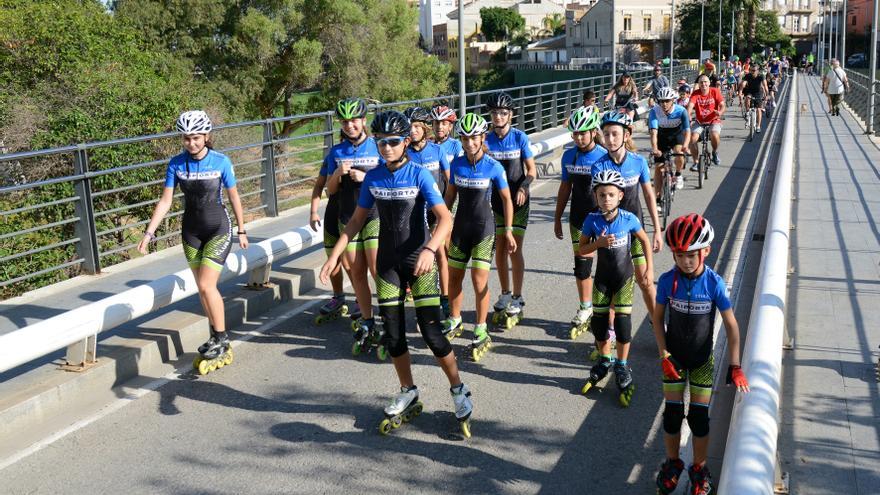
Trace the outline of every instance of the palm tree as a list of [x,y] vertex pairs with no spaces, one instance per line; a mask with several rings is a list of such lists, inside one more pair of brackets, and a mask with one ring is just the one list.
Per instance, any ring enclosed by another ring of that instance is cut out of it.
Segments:
[[732,4],[735,8],[745,10],[747,18],[747,33],[746,37],[747,47],[746,52],[749,56],[753,53],[755,36],[756,36],[757,26],[757,16],[758,12],[761,8],[761,0],[733,0]]
[[545,17],[542,22],[543,24],[543,28],[539,34],[545,36],[556,36],[565,33],[565,18],[559,12]]

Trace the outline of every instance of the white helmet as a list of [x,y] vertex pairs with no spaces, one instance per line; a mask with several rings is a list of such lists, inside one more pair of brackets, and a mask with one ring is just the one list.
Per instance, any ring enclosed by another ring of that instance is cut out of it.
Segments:
[[605,185],[613,185],[624,191],[626,188],[625,182],[621,174],[617,171],[609,169],[605,169],[592,176],[592,189],[594,190],[599,187]]
[[668,87],[665,87],[660,89],[657,93],[656,99],[659,101],[670,100],[675,100],[678,96],[676,92],[672,88]]
[[194,110],[182,113],[178,118],[176,122],[176,127],[177,131],[185,135],[200,134],[210,133],[213,127],[210,119],[204,111],[200,110]]

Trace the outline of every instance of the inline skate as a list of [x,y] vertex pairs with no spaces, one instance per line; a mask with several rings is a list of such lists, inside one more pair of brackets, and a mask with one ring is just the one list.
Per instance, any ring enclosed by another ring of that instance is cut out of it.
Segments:
[[684,462],[680,459],[667,459],[661,466],[656,479],[657,491],[657,495],[669,495],[675,491],[678,485],[681,475],[685,468]]
[[416,386],[409,387],[401,387],[400,392],[394,399],[391,404],[384,409],[385,418],[379,423],[379,432],[383,435],[388,435],[392,430],[400,427],[403,423],[407,423],[420,414],[423,410],[423,403],[418,400],[419,396],[418,390]]
[[523,309],[525,303],[521,296],[519,297],[511,297],[510,301],[502,312],[496,311],[493,315],[493,322],[497,328],[504,330],[509,330],[516,326],[523,318]]
[[470,424],[469,419],[473,410],[473,406],[471,398],[471,393],[468,387],[463,383],[450,389],[454,403],[456,419],[459,421],[462,433],[465,438],[471,438]]
[[335,295],[327,300],[319,309],[319,313],[315,318],[314,323],[319,326],[325,323],[348,315],[348,306],[345,302],[345,295]]
[[614,366],[614,372],[618,388],[620,392],[619,397],[620,404],[624,407],[629,407],[635,388],[632,377],[631,371],[629,367],[617,361]]
[[506,311],[509,305],[512,300],[512,296],[510,292],[502,292],[495,304],[494,303],[493,310],[492,321],[493,325],[499,325],[506,317]]
[[598,363],[593,366],[590,370],[590,375],[587,382],[585,384],[582,389],[582,394],[586,394],[589,390],[595,386],[607,376],[613,365],[613,361],[606,357],[601,357]]
[[692,465],[688,470],[688,474],[690,482],[690,493],[693,495],[711,495],[715,493],[714,486],[707,466]]
[[489,350],[491,347],[491,338],[488,333],[486,324],[484,322],[483,324],[479,324],[474,327],[474,337],[471,344],[471,355],[474,362],[478,362]]
[[451,342],[455,338],[461,335],[463,331],[462,319],[459,317],[449,317],[442,322],[442,332],[445,337]]
[[[598,347],[594,341],[593,348],[591,351],[589,356],[589,360],[594,362],[598,360],[600,355]],[[609,329],[609,339],[611,343],[611,348],[612,352],[616,350],[616,336],[613,329]]]
[[352,346],[352,355],[357,356],[361,354],[369,353],[374,347],[376,348],[377,356],[380,361],[385,361],[388,356],[387,349],[382,343],[383,327],[381,319],[378,317],[369,320],[361,319],[357,320],[357,327],[354,332],[354,342]]
[[352,320],[351,327],[353,331],[357,331],[357,323],[362,317],[362,313],[356,301],[355,301],[349,306],[348,317]]
[[580,308],[574,317],[571,321],[571,328],[569,332],[569,336],[571,340],[574,340],[582,334],[588,332],[590,328],[590,322],[592,314],[592,307],[588,308]]
[[233,361],[233,353],[231,347],[231,343],[227,332],[218,332],[211,327],[209,340],[203,344],[198,348],[199,356],[197,356],[193,362],[193,367],[201,375],[205,375],[210,372],[232,363]]

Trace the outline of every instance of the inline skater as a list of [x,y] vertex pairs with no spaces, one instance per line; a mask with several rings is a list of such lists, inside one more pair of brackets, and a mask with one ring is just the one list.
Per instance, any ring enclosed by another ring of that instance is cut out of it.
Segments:
[[[674,492],[685,466],[679,455],[681,423],[686,417],[693,436],[693,463],[688,472],[692,486],[692,495],[707,495],[715,492],[706,464],[709,442],[709,406],[713,388],[714,362],[712,353],[715,313],[719,311],[726,330],[729,361],[726,383],[735,385],[740,392],[749,392],[748,382],[740,367],[739,342],[739,330],[724,280],[703,262],[710,253],[714,232],[709,222],[698,214],[690,214],[675,219],[666,230],[666,241],[673,254],[675,267],[659,277],[655,308],[652,317],[653,328],[658,348],[663,376],[663,390],[665,401],[663,416],[664,441],[667,459],[661,466],[657,479],[658,492],[665,495]],[[689,414],[685,417],[684,392],[687,385],[690,390]]]
[[726,109],[726,104],[720,91],[716,88],[711,88],[709,78],[702,74],[698,80],[698,89],[691,97],[687,110],[688,115],[695,114],[695,124],[691,130],[690,149],[694,163],[690,171],[698,171],[699,149],[698,143],[702,141],[702,128],[707,127],[712,148],[712,163],[717,166],[720,162],[717,153],[720,143],[720,134],[722,126],[721,119]]
[[[452,347],[442,334],[442,313],[439,305],[438,278],[435,266],[436,252],[450,230],[451,222],[450,214],[430,173],[409,161],[406,150],[410,142],[411,123],[401,112],[390,111],[377,114],[371,125],[383,158],[383,163],[365,174],[357,206],[320,274],[321,282],[326,283],[352,237],[357,236],[376,208],[381,219],[378,243],[376,285],[385,331],[383,340],[392,358],[400,386],[400,393],[384,411],[386,418],[380,425],[380,432],[386,434],[421,411],[421,405],[411,371],[411,361],[405,333],[404,309],[405,289],[407,284],[412,288],[419,330],[448,379],[455,407],[455,413],[465,436],[470,436],[469,419],[472,409],[470,391],[461,381]],[[429,233],[425,220],[426,205],[434,214],[438,222],[433,234]]]
[[462,304],[462,283],[468,263],[471,259],[471,275],[474,286],[476,319],[471,350],[473,361],[478,361],[491,345],[486,322],[490,300],[488,282],[494,245],[496,241],[496,219],[493,215],[491,200],[493,192],[497,192],[503,204],[503,222],[501,226],[507,250],[516,250],[517,242],[513,234],[514,211],[507,179],[503,166],[484,151],[485,135],[488,131],[488,123],[478,114],[468,113],[457,123],[456,130],[462,141],[466,155],[454,159],[451,166],[451,178],[445,199],[447,206],[453,205],[457,198],[461,206],[455,216],[448,254],[449,258],[451,314],[444,324],[444,332],[450,341],[462,332],[461,308]]
[[199,291],[199,298],[209,322],[210,339],[198,348],[199,355],[193,364],[201,375],[233,362],[230,339],[226,330],[224,301],[217,288],[217,283],[232,246],[232,228],[228,213],[222,201],[222,191],[225,187],[238,227],[237,236],[242,249],[248,248],[247,234],[244,228],[244,217],[232,163],[228,157],[213,150],[210,136],[213,126],[209,116],[202,110],[183,112],[176,121],[176,130],[181,134],[184,151],[170,160],[161,197],[155,207],[142,239],[138,245],[138,251],[147,255],[149,244],[157,239],[155,231],[173,204],[175,186],[179,185],[183,195],[184,210],[181,233],[184,252]]
[[652,243],[632,242],[631,251],[636,277],[636,281],[640,287],[645,304],[650,314],[653,310],[655,295],[655,288],[653,282],[653,273],[649,271],[646,262],[646,253],[651,250],[655,253],[659,252],[662,246],[658,213],[654,191],[650,183],[650,174],[646,158],[626,149],[624,145],[632,136],[632,121],[626,113],[608,112],[603,115],[601,126],[607,146],[608,154],[594,163],[590,173],[594,177],[603,170],[614,170],[620,173],[623,178],[626,187],[621,208],[635,214],[641,224],[645,225],[640,202],[639,185],[645,198],[649,214],[654,226]]
[[[637,238],[644,246],[649,242],[637,216],[621,207],[626,185],[620,173],[614,170],[606,169],[592,175],[592,186],[598,210],[588,215],[583,225],[579,246],[579,254],[583,256],[598,251],[597,269],[592,294],[594,313],[591,320],[591,327],[597,342],[600,361],[591,368],[589,380],[582,389],[583,394],[604,378],[612,368],[620,391],[619,400],[622,406],[628,407],[635,389],[630,368],[627,361],[632,334],[631,318],[634,268],[631,253],[631,246]],[[614,326],[617,338],[617,359],[613,359],[609,339],[609,310],[613,303],[615,309]],[[653,273],[652,251],[648,250],[646,254],[647,273]]]
[[446,155],[447,161],[450,165],[453,159],[463,154],[462,146],[459,140],[451,137],[454,125],[457,120],[457,116],[455,111],[444,105],[435,105],[431,110],[434,138],[434,142],[440,146]]
[[656,97],[661,89],[670,87],[670,82],[662,73],[662,67],[656,65],[653,70],[653,76],[648,81],[642,90],[644,94],[648,95],[648,107],[653,107],[656,102]]
[[569,118],[568,127],[575,146],[564,151],[561,161],[562,175],[558,190],[554,221],[554,233],[557,239],[563,239],[562,217],[567,203],[571,200],[569,212],[569,229],[574,255],[574,272],[578,295],[579,307],[571,322],[571,328],[569,334],[572,339],[588,330],[593,311],[592,306],[592,291],[593,285],[591,275],[595,255],[583,257],[578,253],[582,227],[587,215],[597,208],[591,189],[591,169],[594,162],[607,154],[607,149],[596,144],[594,135],[598,134],[600,119],[597,109],[592,106],[585,106],[577,109]]
[[[438,144],[429,141],[433,119],[429,111],[421,107],[413,107],[406,110],[403,114],[410,119],[412,126],[410,137],[412,141],[407,149],[409,159],[415,164],[430,171],[440,190],[441,196],[445,195],[450,173],[446,154]],[[440,284],[440,303],[445,316],[449,316],[449,305],[448,288],[449,280],[448,267],[445,242],[440,247],[437,254],[437,260]],[[436,218],[432,211],[427,211],[427,219],[429,227],[432,231],[436,228]]]
[[[514,207],[513,228],[513,235],[518,246],[522,246],[528,224],[530,207],[530,186],[537,176],[534,154],[530,147],[528,136],[521,130],[513,128],[511,124],[514,117],[512,98],[506,92],[499,92],[490,96],[486,106],[491,116],[493,129],[485,139],[488,155],[500,162],[504,168]],[[504,327],[509,329],[521,319],[524,305],[522,294],[525,265],[522,250],[509,249],[506,236],[502,227],[507,224],[504,219],[504,203],[499,190],[493,190],[492,207],[495,214],[497,250],[495,254],[495,259],[502,293],[494,306],[493,324],[504,323]],[[512,272],[512,295],[508,271],[509,264]]]
[[[375,141],[367,135],[365,127],[367,108],[365,101],[359,98],[348,98],[339,101],[336,107],[336,114],[340,120],[343,138],[342,142],[332,147],[325,159],[328,195],[339,195],[339,215],[337,221],[340,232],[345,228],[355,211],[363,180],[367,172],[381,165],[381,159]],[[379,228],[379,219],[374,207],[370,212],[360,231],[348,237],[349,242],[342,263],[352,283],[360,312],[351,312],[357,334],[373,333],[375,322],[372,311],[371,292],[367,276],[368,269],[375,276]]]
[[[664,165],[663,153],[672,149],[675,153],[682,153],[682,149],[687,149],[690,138],[690,122],[687,110],[674,102],[677,94],[669,88],[665,88],[657,94],[659,103],[650,110],[648,124],[651,139],[652,151],[655,161],[654,184],[656,195],[660,196],[663,177]],[[685,160],[685,156],[674,156],[676,188],[678,190],[683,189],[684,183],[682,172]]]
[[612,109],[620,112],[624,112],[632,118],[635,118],[635,113],[639,96],[638,89],[631,76],[627,71],[622,71],[616,83],[605,97],[603,101],[607,107],[612,98],[614,99]]
[[745,102],[747,112],[753,106],[756,111],[756,127],[755,132],[759,134],[761,132],[761,128],[764,104],[764,96],[769,93],[766,81],[763,76],[760,75],[756,63],[749,66],[748,73],[744,77],[740,85],[740,96],[741,100],[746,97]]

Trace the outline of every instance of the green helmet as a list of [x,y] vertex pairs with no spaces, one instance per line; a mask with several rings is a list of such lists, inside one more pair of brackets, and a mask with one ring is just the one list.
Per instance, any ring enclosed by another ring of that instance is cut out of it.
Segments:
[[336,114],[340,120],[348,120],[358,118],[363,118],[367,112],[367,106],[364,100],[360,98],[346,98],[338,102],[336,108]]
[[467,113],[456,124],[456,132],[462,136],[472,136],[484,134],[488,131],[489,126],[485,119],[481,115],[474,113]]
[[571,132],[580,132],[593,130],[599,128],[600,118],[599,113],[593,106],[587,107],[582,106],[577,109],[570,117],[568,121],[568,130]]

